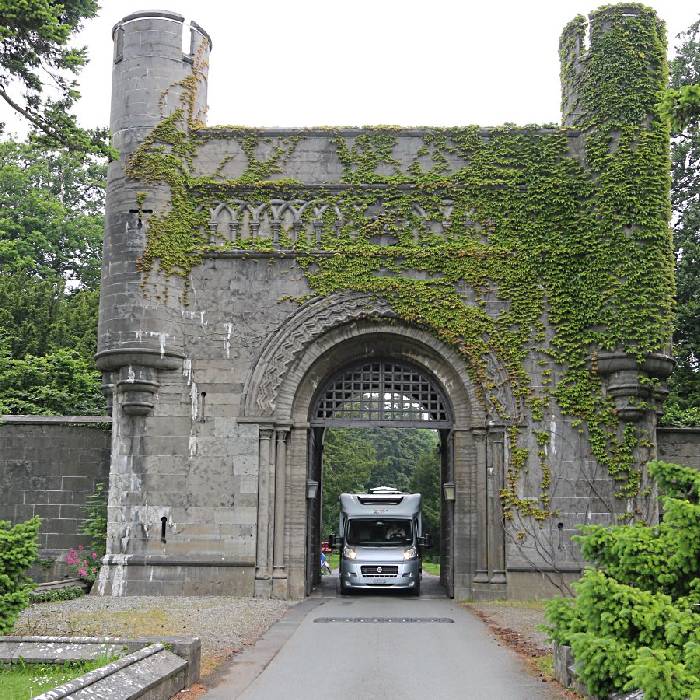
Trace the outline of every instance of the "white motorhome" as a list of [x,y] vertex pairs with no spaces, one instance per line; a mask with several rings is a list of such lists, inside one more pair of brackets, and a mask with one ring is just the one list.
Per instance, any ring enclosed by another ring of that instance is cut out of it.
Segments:
[[379,487],[362,494],[340,493],[340,513],[338,535],[331,535],[330,544],[340,550],[339,584],[341,593],[346,594],[355,589],[387,588],[408,590],[415,595],[420,595],[422,570],[421,561],[422,549],[431,546],[430,535],[423,532],[421,510],[421,493],[407,494],[390,487]]

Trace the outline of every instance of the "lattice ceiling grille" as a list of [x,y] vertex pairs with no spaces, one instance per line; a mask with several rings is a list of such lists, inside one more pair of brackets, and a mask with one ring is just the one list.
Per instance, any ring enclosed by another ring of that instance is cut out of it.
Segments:
[[448,427],[451,423],[451,416],[446,402],[440,390],[424,372],[413,366],[386,360],[365,362],[345,369],[331,380],[320,395],[313,413],[312,423],[316,425],[350,425],[383,423],[395,426],[412,426],[432,423],[431,427]]

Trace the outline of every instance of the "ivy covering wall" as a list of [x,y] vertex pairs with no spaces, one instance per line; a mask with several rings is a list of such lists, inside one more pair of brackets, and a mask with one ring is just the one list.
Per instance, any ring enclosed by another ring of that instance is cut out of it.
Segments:
[[[324,255],[319,255],[307,238],[282,229],[278,248],[295,250],[313,296],[352,290],[384,297],[402,320],[428,330],[461,353],[483,401],[490,403],[508,428],[510,458],[502,498],[506,518],[517,512],[543,521],[550,515],[549,418],[555,405],[586,432],[595,457],[619,483],[619,497],[635,496],[641,483],[633,452],[651,438],[631,422],[621,431],[612,401],[604,395],[594,362],[597,351],[623,349],[639,357],[666,348],[672,324],[673,262],[669,226],[669,136],[667,123],[657,116],[656,106],[666,85],[665,32],[653,11],[637,4],[604,7],[591,16],[590,49],[585,49],[586,20],[579,16],[565,28],[561,43],[564,127],[422,129],[422,145],[407,168],[395,158],[402,131],[386,127],[368,128],[353,138],[331,128],[327,132],[343,169],[342,182],[356,187],[326,189],[322,198],[330,204],[323,226]],[[285,177],[285,164],[308,136],[303,133],[272,139],[253,129],[201,130],[191,117],[198,80],[196,60],[194,74],[180,85],[185,96],[181,107],[157,126],[130,160],[127,175],[144,183],[166,183],[171,189],[171,210],[150,217],[146,247],[139,264],[143,274],[187,277],[212,249],[275,250],[270,240],[212,240],[208,226],[210,210],[219,202],[239,197],[254,201],[312,199],[320,193]],[[207,139],[234,138],[248,162],[245,172],[234,180],[223,177],[226,160],[208,177],[196,172],[193,159]],[[521,427],[524,421],[534,426],[541,472],[540,493],[535,497],[520,497],[519,481],[528,458]],[[486,360],[493,354],[508,374],[517,409],[505,404],[497,394]],[[415,205],[437,220],[445,198],[453,205],[450,228],[438,235],[424,226]],[[542,381],[534,385],[525,360],[538,364]],[[334,206],[343,214],[339,229],[331,214]],[[138,196],[137,206],[148,206],[148,193]],[[392,245],[378,243],[379,234],[392,238]],[[504,301],[494,312],[493,300]]]

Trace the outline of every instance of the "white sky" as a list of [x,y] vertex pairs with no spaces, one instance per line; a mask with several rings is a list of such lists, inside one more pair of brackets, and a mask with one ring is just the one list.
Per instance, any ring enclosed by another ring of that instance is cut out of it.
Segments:
[[[161,0],[160,7],[179,12],[204,27],[213,38],[209,85],[209,124],[240,124],[260,126],[357,125],[375,124],[444,125],[559,122],[558,38],[564,25],[578,13],[586,14],[604,1],[586,0],[344,0]],[[87,45],[90,62],[81,75],[82,98],[76,107],[82,126],[103,126],[108,124],[112,54],[111,27],[122,17],[134,11],[154,8],[155,0],[103,0],[99,17],[86,23],[77,43]],[[692,0],[646,0],[667,23],[670,48],[676,44],[675,36],[699,17],[700,5]],[[7,119],[9,129],[22,135],[23,129],[5,110],[0,119]]]

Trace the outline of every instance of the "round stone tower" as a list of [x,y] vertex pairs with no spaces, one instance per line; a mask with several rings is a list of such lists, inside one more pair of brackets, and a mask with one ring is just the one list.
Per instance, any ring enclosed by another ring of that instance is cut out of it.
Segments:
[[206,76],[211,43],[206,32],[192,22],[186,47],[183,53],[183,17],[170,11],[148,11],[127,15],[113,28],[114,52],[110,125],[113,145],[120,155],[109,165],[98,340],[97,366],[103,373],[103,387],[112,404],[112,453],[110,477],[107,553],[104,559],[97,588],[101,594],[121,595],[127,592],[132,578],[139,577],[125,566],[146,556],[154,541],[158,544],[157,531],[170,523],[169,510],[150,495],[146,461],[150,446],[141,438],[152,431],[166,375],[172,383],[183,364],[182,312],[177,285],[183,285],[182,279],[165,276],[153,269],[147,280],[139,267],[146,247],[150,217],[162,216],[170,210],[170,187],[153,179],[130,176],[131,159],[148,138],[157,140],[153,130],[173,115],[184,132],[203,123],[206,110]]
[[113,27],[114,55],[110,125],[114,146],[120,157],[109,165],[106,201],[106,218],[98,341],[97,366],[104,372],[104,391],[118,399],[121,412],[128,415],[145,415],[151,411],[158,384],[158,371],[178,369],[183,360],[178,293],[168,294],[168,287],[181,281],[169,279],[157,280],[163,294],[144,294],[144,284],[137,264],[145,248],[149,215],[166,213],[170,205],[170,193],[167,185],[128,178],[129,159],[157,125],[178,110],[182,110],[184,128],[203,123],[206,112],[206,81],[211,41],[204,30],[192,22],[187,52],[183,52],[183,16],[169,11],[145,11],[128,15]]

